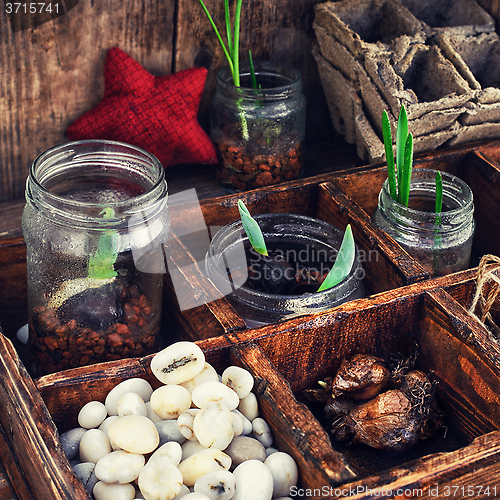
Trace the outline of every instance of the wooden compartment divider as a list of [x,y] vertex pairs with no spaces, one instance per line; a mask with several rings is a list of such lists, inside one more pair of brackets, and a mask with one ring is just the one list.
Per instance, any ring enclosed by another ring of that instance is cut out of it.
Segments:
[[[368,296],[330,310],[255,329],[247,329],[225,297],[188,311],[178,311],[174,289],[166,274],[164,338],[168,341],[170,328],[181,338],[195,340],[218,371],[233,363],[247,368],[254,374],[261,413],[271,426],[278,447],[292,454],[300,467],[300,487],[313,492],[306,497],[317,500],[343,498],[346,487],[353,499],[384,498],[394,498],[382,491],[416,491],[414,498],[434,498],[446,488],[468,497],[472,486],[475,498],[490,498],[499,495],[500,451],[500,343],[467,309],[475,289],[476,268],[431,280],[397,244],[374,227],[370,220],[385,173],[384,167],[356,169],[201,202],[206,226],[220,226],[238,218],[237,199],[243,198],[252,213],[288,211],[320,218],[341,227],[351,222],[359,249],[380,253],[376,266],[366,262]],[[394,353],[410,354],[419,345],[417,365],[437,381],[437,402],[447,415],[446,424],[457,439],[449,448],[382,458],[367,470],[355,455],[356,451],[335,443],[321,425],[321,416],[306,402],[302,391],[316,386],[318,380],[334,372],[344,358],[363,352],[386,358]],[[94,399],[102,400],[112,387],[124,379],[136,376],[146,378],[154,387],[159,385],[149,370],[151,358],[127,359],[60,372],[32,381],[10,341],[0,335],[0,396],[4,404],[0,417],[0,451],[9,458],[1,458],[11,485],[18,500],[79,500],[88,497],[63,454],[57,435],[77,425],[77,414],[82,405]],[[477,204],[477,239],[473,244],[477,255],[499,249],[500,237],[491,238],[499,224],[492,207],[500,200],[499,171],[494,155],[500,155],[500,141],[480,147],[473,146],[419,158],[418,165],[438,168],[457,174],[472,186]],[[26,315],[22,273],[26,272],[22,241],[0,247],[0,276],[8,277],[9,248],[16,257],[11,275],[22,293],[16,298],[0,293],[1,310],[14,304],[6,322],[10,327],[16,324],[13,314]],[[170,257],[180,270],[183,265],[200,263],[200,256],[191,255],[181,237],[170,242]],[[191,273],[183,275],[186,293],[205,293],[211,286],[200,269],[199,277],[193,281]],[[488,187],[493,205],[483,201],[482,193]]]

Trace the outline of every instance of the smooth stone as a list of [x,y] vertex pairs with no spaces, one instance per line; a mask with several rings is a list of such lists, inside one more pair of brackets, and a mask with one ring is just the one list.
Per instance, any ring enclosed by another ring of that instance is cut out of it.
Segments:
[[104,432],[98,429],[90,429],[82,436],[79,447],[79,454],[81,462],[91,462],[96,463],[105,455],[111,452],[111,447],[109,438]]
[[67,431],[60,435],[60,439],[63,450],[68,460],[72,460],[78,456],[80,442],[83,436],[88,430],[83,428],[79,427]]
[[190,489],[184,484],[183,484],[179,493],[173,500],[180,500],[180,499],[185,497],[186,495],[190,493]]
[[140,490],[146,500],[172,500],[181,492],[183,481],[183,477],[180,470],[173,464],[167,456],[162,456],[146,464],[139,475],[138,484]]
[[179,385],[164,385],[155,390],[152,394],[150,401],[152,410],[163,419],[177,419],[180,414],[190,408],[191,404],[191,394],[187,389]]
[[200,451],[208,449],[202,445],[197,441],[186,441],[181,445],[182,451],[182,459],[180,460],[184,460],[195,453],[199,452]]
[[149,382],[141,378],[135,377],[123,381],[113,388],[107,395],[105,401],[105,405],[110,416],[114,415],[118,415],[117,407],[119,401],[124,394],[128,392],[134,392],[140,395],[144,402],[149,401],[153,390]]
[[252,422],[253,432],[254,435],[264,446],[266,448],[270,447],[273,443],[273,438],[271,430],[269,426],[265,420],[257,416]]
[[271,447],[266,448],[266,456],[269,456],[274,453],[277,453],[279,450],[271,446]]
[[292,486],[296,486],[298,479],[298,468],[294,459],[288,454],[284,452],[277,452],[272,454],[266,459],[264,463],[269,469],[273,477],[273,481],[274,485],[273,490],[273,496],[277,497],[290,495]]
[[199,408],[201,408],[212,402],[219,402],[230,410],[234,410],[239,404],[240,400],[237,393],[219,381],[210,381],[202,384],[194,389],[192,395],[192,402]]
[[206,495],[201,493],[193,492],[192,492],[183,497],[184,499],[185,500],[210,500],[210,498]]
[[121,450],[117,450],[101,458],[97,463],[95,467],[95,474],[98,479],[106,483],[112,483],[125,484],[134,481],[138,476],[145,464],[145,459],[143,455],[131,453]]
[[26,324],[21,327],[20,327],[16,333],[17,338],[21,343],[25,345],[28,343],[29,337],[29,326],[30,325]]
[[250,392],[246,397],[241,399],[238,406],[238,410],[251,422],[259,416],[258,403],[257,399],[254,393]]
[[129,415],[120,417],[109,426],[108,433],[110,441],[120,448],[131,453],[143,454],[152,452],[158,447],[160,440],[157,428],[153,422],[146,417],[139,415]]
[[158,431],[160,439],[160,446],[170,441],[173,441],[181,444],[187,439],[182,434],[178,426],[177,420],[160,420],[154,424]]
[[116,415],[112,416],[110,416],[105,419],[101,424],[98,428],[107,434],[108,434],[108,430],[110,425],[117,419],[120,418]]
[[265,447],[256,439],[245,436],[239,436],[234,438],[230,444],[224,451],[231,457],[233,468],[248,460],[258,460],[262,462],[266,461],[266,456]]
[[133,415],[138,415],[147,416],[147,410],[146,405],[144,401],[140,395],[134,392],[126,392],[120,399],[117,406],[117,410],[118,416]]
[[243,417],[240,413],[236,413],[234,409],[231,413],[233,422],[233,426],[234,436],[240,436],[243,432],[244,425],[243,424]]
[[104,420],[107,416],[107,410],[104,404],[98,401],[90,401],[82,407],[78,414],[78,422],[80,426],[86,429],[91,429],[99,427]]
[[156,458],[167,457],[171,462],[171,463],[177,467],[181,461],[182,457],[182,447],[178,442],[172,441],[164,444],[159,447],[149,458],[148,463]]
[[201,372],[192,378],[180,384],[187,389],[192,393],[195,388],[200,385],[206,382],[213,381],[219,381],[219,377],[217,372],[214,367],[207,362],[205,362],[204,366]]
[[193,425],[194,419],[196,415],[200,410],[196,408],[191,408],[182,413],[177,419],[177,423],[179,430],[184,437],[189,440],[197,440],[196,436],[194,432]]
[[100,481],[94,486],[93,493],[95,500],[133,500],[135,495],[135,488],[130,484],[108,484]]
[[247,370],[237,366],[230,366],[224,370],[222,374],[221,382],[235,391],[240,399],[244,398],[252,391],[254,383],[254,376]]
[[205,356],[202,350],[195,344],[191,342],[184,341],[177,342],[169,346],[158,353],[152,358],[151,365],[151,369],[156,378],[165,384],[179,384],[187,381],[191,379],[201,372],[204,367],[205,361]]
[[193,486],[199,478],[205,474],[221,470],[229,470],[231,463],[231,459],[228,455],[217,449],[205,449],[194,454],[182,461],[179,465],[179,469],[184,479],[184,483],[189,487]]
[[252,422],[237,409],[236,409],[232,411],[234,412],[233,413],[237,414],[241,417],[243,425],[243,429],[241,433],[241,434],[246,435],[250,435],[253,431]]
[[151,404],[149,400],[146,404],[147,413],[147,417],[152,421],[155,423],[161,420],[162,420],[160,416],[155,413],[151,408]]
[[228,471],[217,471],[203,475],[199,478],[194,485],[194,491],[206,495],[211,500],[230,500],[234,495],[236,484],[236,480],[233,474]]
[[207,448],[215,448],[223,451],[231,442],[234,436],[233,419],[231,412],[224,405],[219,402],[213,402],[204,407],[196,414],[193,423],[193,430],[199,442]]
[[76,476],[83,484],[86,490],[90,494],[92,494],[93,489],[98,480],[95,474],[95,464],[91,462],[81,462],[73,467],[73,470]]
[[249,460],[237,466],[233,472],[236,482],[236,490],[232,500],[271,500],[273,495],[273,478],[271,472],[263,462],[256,460]]

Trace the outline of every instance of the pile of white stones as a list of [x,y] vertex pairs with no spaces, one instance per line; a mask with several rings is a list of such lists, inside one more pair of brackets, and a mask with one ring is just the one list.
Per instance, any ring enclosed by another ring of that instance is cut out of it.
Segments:
[[219,376],[214,368],[205,361],[204,353],[196,344],[189,342],[177,342],[155,355],[151,363],[151,371],[164,385],[154,390],[148,382],[141,378],[131,378],[120,383],[109,392],[104,402],[92,401],[81,408],[78,417],[79,426],[60,435],[62,446],[77,476],[96,500],[177,500],[181,498],[185,500],[284,500],[297,483],[298,475],[297,465],[291,456],[272,447],[273,439],[269,425],[259,416],[258,403],[253,390],[254,378],[250,372],[237,366],[230,366]]

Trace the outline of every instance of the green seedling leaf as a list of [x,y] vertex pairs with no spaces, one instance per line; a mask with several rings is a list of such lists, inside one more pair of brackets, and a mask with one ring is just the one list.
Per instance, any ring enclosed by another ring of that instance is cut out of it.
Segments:
[[325,279],[318,289],[318,292],[325,290],[337,285],[349,275],[353,265],[355,257],[355,245],[351,227],[352,225],[348,224],[345,231],[341,246],[337,255],[337,257],[333,266]]
[[443,200],[443,185],[442,176],[439,170],[436,174],[435,185],[436,183],[436,195],[435,208],[435,212],[438,213],[442,212]]
[[409,203],[409,196],[411,181],[412,170],[413,160],[413,137],[410,132],[407,137],[404,154],[402,171],[400,184],[399,187],[399,203],[407,207]]
[[249,64],[251,81],[251,85],[253,89],[258,89],[257,84],[256,77],[251,52],[249,49]]
[[[88,277],[95,279],[105,279],[117,276],[117,273],[114,269],[114,265],[118,256],[118,236],[116,232],[111,231],[105,234],[104,234],[99,237],[97,248],[94,254],[89,257],[88,270]],[[110,219],[114,217],[115,213],[113,209],[107,206],[100,214],[103,214],[103,219]]]
[[384,109],[382,119],[382,124],[383,140],[385,148],[386,159],[388,174],[388,178],[391,198],[395,201],[399,200],[398,199],[396,174],[392,140],[392,133],[389,118],[386,111]]
[[400,110],[397,127],[396,136],[396,162],[398,178],[398,185],[401,186],[401,178],[403,175],[403,166],[405,150],[407,140],[408,132],[408,122],[406,110],[405,106],[403,105]]
[[247,208],[242,200],[238,200],[238,207],[243,226],[248,238],[250,243],[256,252],[267,257],[268,253],[262,232],[258,224],[255,220],[250,214]]

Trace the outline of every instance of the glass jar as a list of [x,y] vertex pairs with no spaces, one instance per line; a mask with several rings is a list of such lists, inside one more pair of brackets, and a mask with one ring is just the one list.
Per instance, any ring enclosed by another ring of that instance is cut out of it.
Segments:
[[253,64],[259,89],[251,89],[249,65],[245,63],[241,64],[240,87],[234,85],[229,67],[222,68],[217,76],[216,89],[212,104],[211,117],[211,136],[219,151],[220,160],[216,170],[216,176],[223,187],[230,192],[244,191],[298,178],[303,173],[303,143],[305,136],[305,118],[306,104],[302,91],[301,74],[293,68],[285,65],[258,61]]
[[433,276],[445,275],[466,269],[469,264],[473,237],[475,229],[473,195],[469,186],[456,176],[441,171],[443,186],[443,211],[435,214],[435,183],[436,171],[429,169],[413,169],[410,188],[409,209],[391,199],[388,180],[385,181],[379,195],[378,206],[373,216],[373,223],[392,237]]
[[[364,296],[363,278],[364,274],[357,248],[355,262],[350,273],[341,283],[327,290],[316,292],[319,286],[318,277],[324,278],[334,263],[343,238],[343,232],[326,222],[310,217],[284,213],[254,215],[262,231],[270,256],[277,262],[285,262],[289,264],[275,266],[271,272],[280,276],[273,275],[271,281],[266,274],[268,258],[257,254],[251,247],[240,220],[223,227],[213,238],[205,259],[207,275],[226,296],[249,328],[276,322],[300,315],[322,311]],[[277,278],[283,278],[285,283],[276,285]],[[262,279],[270,282],[263,286],[268,291],[263,291]],[[281,288],[279,294],[275,288]]]
[[57,146],[39,155],[32,164],[26,184],[26,203],[23,215],[23,232],[27,248],[29,333],[28,347],[31,360],[30,370],[37,376],[69,368],[98,362],[145,355],[155,351],[159,340],[164,266],[162,246],[169,232],[169,216],[166,208],[167,187],[162,166],[156,158],[142,149],[123,143],[97,140],[73,142]]

